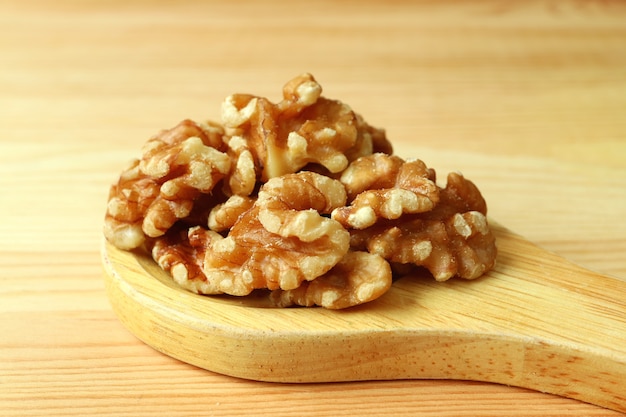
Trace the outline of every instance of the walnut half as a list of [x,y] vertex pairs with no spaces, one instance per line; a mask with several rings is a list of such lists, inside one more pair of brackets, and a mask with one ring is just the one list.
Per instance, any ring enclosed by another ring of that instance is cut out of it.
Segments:
[[141,246],[147,238],[161,236],[178,220],[186,217],[191,213],[195,201],[203,194],[210,194],[223,177],[230,171],[231,161],[227,154],[220,151],[223,129],[213,124],[198,124],[189,120],[185,120],[172,129],[163,131],[151,138],[144,146],[141,159],[136,160],[121,174],[117,183],[111,187],[105,218],[104,235],[116,246],[123,249],[133,249]]
[[276,290],[271,293],[270,299],[277,307],[286,307],[294,305],[309,307],[315,305],[331,309],[341,309],[369,302],[378,298],[390,289],[392,282],[392,272],[389,263],[377,255],[359,251],[349,251],[335,267],[325,274],[310,282],[306,282],[292,290]]
[[373,226],[359,230],[353,230],[351,236],[351,244],[353,248],[367,251],[377,254],[395,264],[421,266],[427,268],[437,281],[444,281],[455,276],[468,279],[478,278],[494,266],[497,253],[494,236],[488,226],[486,215],[486,204],[474,184],[467,180],[460,174],[453,173],[448,176],[447,186],[439,191],[439,203],[430,211],[417,214],[404,216],[394,221],[379,219]]
[[268,99],[245,94],[237,94],[229,96],[222,105],[222,122],[229,135],[243,138],[249,145],[257,165],[261,171],[261,180],[264,182],[274,177],[296,172],[309,164],[318,164],[332,173],[338,173],[344,170],[351,161],[361,156],[379,151],[391,153],[391,145],[382,131],[369,125],[347,105],[339,101],[325,98],[321,95],[322,89],[311,74],[303,74],[288,82],[283,89],[283,100],[277,103],[271,103]]

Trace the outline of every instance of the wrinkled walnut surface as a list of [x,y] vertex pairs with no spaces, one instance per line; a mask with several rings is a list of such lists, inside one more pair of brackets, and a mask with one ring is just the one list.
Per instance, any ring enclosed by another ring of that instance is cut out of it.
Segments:
[[306,282],[292,290],[276,290],[271,293],[270,299],[277,307],[286,307],[294,305],[310,307],[316,305],[331,309],[341,309],[368,302],[377,299],[389,289],[392,283],[392,272],[389,263],[378,255],[360,251],[349,251],[335,267],[325,274],[310,282]]
[[475,279],[493,268],[497,253],[495,239],[488,226],[486,203],[477,187],[458,173],[449,173],[445,187],[438,186],[435,171],[419,159],[405,160],[393,154],[384,130],[371,126],[345,103],[322,97],[322,88],[310,74],[303,74],[284,84],[281,101],[274,103],[266,98],[236,93],[223,100],[221,123],[184,121],[171,129],[161,131],[145,143],[141,155],[125,169],[110,190],[104,225],[104,236],[119,249],[147,248],[160,267],[185,289],[202,294],[223,294],[245,296],[258,289],[270,290],[270,300],[276,307],[311,306],[339,309],[373,301],[390,289],[393,274],[410,274],[416,267],[426,268],[438,282],[455,277]]
[[397,157],[378,153],[372,155],[359,158],[342,175],[341,180],[350,194],[354,197],[349,206],[340,208],[333,212],[332,217],[348,228],[364,229],[373,225],[380,219],[397,219],[406,214],[422,213],[432,210],[439,200],[438,188],[434,181],[434,173],[420,160],[405,162]]

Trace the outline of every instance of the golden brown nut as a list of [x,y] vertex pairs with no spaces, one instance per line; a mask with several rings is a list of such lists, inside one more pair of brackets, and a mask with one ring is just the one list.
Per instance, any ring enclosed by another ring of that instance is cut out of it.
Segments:
[[234,225],[240,216],[252,207],[255,201],[253,198],[239,195],[233,195],[225,202],[214,206],[208,215],[208,228],[216,232],[222,232],[230,230]]
[[360,157],[370,155],[374,153],[382,153],[391,155],[393,151],[393,148],[390,142],[387,138],[384,129],[376,128],[366,123],[361,114],[355,113],[356,119],[358,136],[355,146],[345,152],[346,156],[349,161],[354,161]]
[[487,214],[487,207],[486,202],[480,191],[473,182],[465,178],[462,174],[453,172],[448,174],[445,188],[440,189],[439,196],[439,203],[431,212],[423,214],[425,218],[433,218],[437,219],[448,218],[456,213],[463,213],[469,211],[477,211],[485,215]]
[[[350,238],[349,233],[337,222],[320,214],[332,210],[336,205],[345,203],[345,192],[341,195],[343,188],[338,181],[310,172],[303,172],[273,179],[264,185],[259,194],[259,198],[252,207],[239,216],[226,238],[215,232],[193,228],[189,239],[190,245],[200,248],[204,257],[200,263],[203,277],[189,273],[194,270],[195,261],[185,261],[179,254],[185,252],[180,249],[175,250],[179,260],[176,268],[181,271],[176,279],[180,283],[187,276],[193,277],[193,282],[180,284],[191,290],[208,294],[224,293],[234,295],[246,295],[255,289],[261,288],[290,290],[296,288],[304,281],[310,281],[326,273],[340,261],[348,251]],[[163,256],[165,244],[159,244],[157,253],[153,251],[153,256]]]
[[497,253],[495,239],[488,226],[484,200],[474,185],[459,174],[449,174],[447,187],[440,191],[440,200],[437,206],[431,211],[401,218],[395,221],[382,221],[368,229],[352,231],[351,246],[356,249],[365,250],[377,254],[395,264],[411,264],[427,268],[438,281],[444,281],[454,276],[469,279],[477,278],[493,267]]
[[294,305],[309,307],[315,305],[331,309],[342,309],[373,301],[388,291],[392,283],[392,275],[389,263],[380,256],[360,251],[356,252],[350,251],[344,257],[333,269],[312,281],[304,282],[296,289],[288,290],[275,290],[270,295],[270,299],[275,306],[286,307]]
[[485,216],[479,212],[474,212],[458,213],[446,220],[425,220],[417,219],[394,226],[381,227],[375,226],[369,230],[354,233],[352,243],[354,247],[364,246],[369,252],[377,254],[391,262],[401,264],[411,264],[427,268],[437,281],[444,281],[455,276],[468,279],[476,279],[494,266],[496,255],[495,240],[488,228]]
[[204,145],[199,137],[191,137],[173,146],[163,148],[158,152],[145,156],[140,166],[143,172],[160,184],[160,193],[146,211],[142,227],[145,234],[151,237],[161,236],[178,220],[188,216],[193,206],[193,202],[203,193],[210,193],[224,176],[230,171],[231,161],[227,154],[223,153],[212,147]]
[[222,104],[222,121],[229,135],[242,137],[246,140],[255,158],[256,165],[261,167],[261,180],[264,182],[271,178],[296,172],[310,163],[319,164],[332,173],[337,173],[345,169],[352,159],[370,153],[375,149],[390,151],[391,147],[382,130],[376,129],[368,125],[346,105],[338,101],[321,97],[321,87],[310,74],[304,74],[288,82],[283,88],[283,100],[275,105],[265,98],[242,94],[231,95]]
[[197,198],[203,193],[211,193],[214,187],[230,171],[230,159],[227,154],[219,151],[215,146],[221,146],[222,128],[208,124],[202,125],[186,120],[172,129],[163,131],[149,140],[144,147],[142,158],[134,162],[122,174],[117,184],[111,187],[105,220],[105,236],[116,246],[123,249],[132,249],[142,245],[146,236],[155,237],[163,235],[176,221],[189,215]]
[[374,153],[374,154],[356,159],[342,173],[340,180],[346,189],[348,196],[348,200],[351,201],[359,194],[367,190],[392,188],[395,184],[398,173],[405,161],[398,156],[381,153]]
[[206,243],[209,239],[207,231],[200,226],[196,226],[178,231],[171,230],[165,235],[155,239],[152,249],[152,257],[164,271],[169,272],[175,282],[184,288],[197,293],[214,294],[219,292],[210,288],[211,283],[206,280],[202,269],[203,261],[206,248]]
[[294,174],[290,174],[274,178],[264,184],[260,189],[257,203],[266,209],[271,206],[282,205],[284,210],[304,210],[311,209],[323,214],[329,214],[336,208],[346,204],[346,190],[340,182],[324,175],[308,171],[304,171]]
[[139,247],[145,242],[145,236],[142,227],[145,212],[159,193],[159,187],[157,183],[143,174],[139,169],[139,160],[135,160],[123,171],[117,183],[111,186],[109,194],[103,232],[108,241],[117,247],[126,250]]
[[422,213],[432,210],[439,200],[438,188],[431,178],[433,174],[421,160],[403,161],[397,157],[384,154],[375,154],[360,158],[351,164],[349,168],[342,174],[341,181],[346,187],[350,195],[356,195],[349,206],[339,208],[332,212],[332,218],[338,221],[348,228],[365,229],[375,224],[380,219],[398,219],[404,214]]
[[226,139],[228,146],[228,153],[232,159],[231,167],[231,171],[228,175],[227,181],[225,185],[225,191],[227,195],[250,196],[255,189],[257,184],[258,170],[252,153],[245,139],[238,136],[234,136]]

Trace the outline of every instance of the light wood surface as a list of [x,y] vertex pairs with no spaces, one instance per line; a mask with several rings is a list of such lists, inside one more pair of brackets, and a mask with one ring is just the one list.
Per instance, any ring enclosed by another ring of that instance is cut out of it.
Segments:
[[232,92],[249,92],[278,99],[283,82],[304,71],[312,72],[324,87],[324,95],[345,101],[374,125],[385,127],[399,155],[419,157],[441,174],[458,169],[479,185],[487,200],[491,217],[529,240],[584,267],[626,281],[626,48],[626,3],[618,1],[428,2],[411,1],[277,2],[17,1],[0,0],[0,295],[0,411],[8,416],[129,415],[287,415],[588,416],[614,416],[622,414],[571,399],[498,384],[440,380],[413,380],[319,384],[284,384],[247,381],[214,373],[171,359],[139,341],[116,318],[106,296],[100,263],[101,227],[108,187],[149,136],[184,119],[218,119],[221,100]]
[[208,297],[190,293],[176,285],[168,274],[159,268],[146,251],[122,251],[107,243],[103,244],[103,260],[107,292],[115,313],[134,335],[159,351],[188,363],[219,373],[253,380],[290,383],[409,379],[453,379],[492,382],[523,387],[577,399],[626,413],[626,283],[621,280],[589,272],[536,246],[496,224],[492,224],[499,248],[497,265],[485,276],[473,281],[453,280],[440,284],[426,274],[403,277],[382,297],[371,303],[342,311],[308,308],[272,308],[267,297]]

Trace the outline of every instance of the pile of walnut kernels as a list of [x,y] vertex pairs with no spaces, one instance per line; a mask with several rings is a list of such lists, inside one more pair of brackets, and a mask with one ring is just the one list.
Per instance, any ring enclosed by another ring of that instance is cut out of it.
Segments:
[[321,86],[307,73],[288,82],[283,89],[283,100],[277,103],[253,95],[237,94],[227,97],[222,106],[222,123],[185,121],[152,137],[143,147],[141,158],[134,161],[111,188],[105,219],[104,233],[109,242],[121,249],[147,248],[160,266],[181,286],[196,293],[243,296],[264,288],[274,306],[321,306],[337,310],[377,299],[391,287],[393,275],[410,274],[416,267],[425,268],[440,282],[455,276],[473,280],[493,267],[496,255],[495,239],[486,222],[486,204],[475,185],[456,172],[448,175],[445,188],[436,184],[435,171],[417,159],[405,160],[392,154],[392,148],[383,130],[370,126],[345,103],[321,97]]

